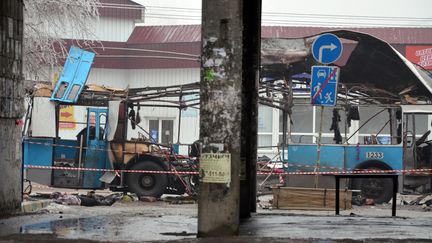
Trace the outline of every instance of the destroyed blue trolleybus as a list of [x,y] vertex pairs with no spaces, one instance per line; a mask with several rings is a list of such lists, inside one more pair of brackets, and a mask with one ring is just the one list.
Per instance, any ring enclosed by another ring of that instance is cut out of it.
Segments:
[[[26,178],[35,182],[55,187],[70,188],[100,189],[109,188],[113,190],[134,192],[139,196],[149,196],[158,197],[165,193],[178,194],[188,193],[194,195],[197,182],[197,155],[183,156],[178,155],[170,144],[162,144],[139,126],[139,108],[149,102],[156,103],[167,97],[179,99],[179,93],[186,94],[196,92],[197,84],[154,89],[143,89],[115,90],[98,87],[84,86],[95,54],[72,46],[62,74],[51,95],[50,87],[35,89],[29,101],[23,134],[23,159],[26,170]],[[182,109],[193,104],[184,100],[177,100],[178,106],[171,98],[171,107]],[[128,138],[128,129],[138,129],[140,137],[136,138]],[[68,119],[72,113],[84,120],[78,121]],[[128,171],[151,171],[154,173],[133,173]],[[74,128],[75,133],[68,132],[66,128]]]

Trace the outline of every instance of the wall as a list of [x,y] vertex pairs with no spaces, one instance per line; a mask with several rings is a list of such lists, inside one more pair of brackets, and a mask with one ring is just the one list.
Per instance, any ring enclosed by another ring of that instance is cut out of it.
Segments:
[[129,71],[124,69],[114,69],[96,68],[92,68],[89,75],[87,82],[89,84],[96,84],[115,88],[126,89],[129,85]]
[[0,178],[0,215],[8,212],[12,212],[20,208],[21,200],[21,180],[22,176],[21,157],[21,127],[15,124],[15,119],[10,119],[0,118],[0,133],[2,138],[0,141],[0,171],[2,171]]
[[[178,109],[172,108],[148,107],[144,107],[140,109],[140,114],[142,121],[139,125],[148,131],[149,127],[149,120],[154,119],[161,119],[174,120],[174,125],[173,142],[175,143],[179,142],[183,144],[190,144],[199,138],[199,112],[184,111],[180,123],[180,137],[178,137],[179,112]],[[194,82],[198,82],[200,78],[200,70],[197,68],[190,68],[186,69],[139,69],[129,70],[128,79],[130,87],[134,88],[150,86],[166,86],[184,84]],[[138,136],[138,132],[142,132],[138,128],[133,131],[129,125],[128,130],[128,134],[129,138]],[[180,154],[186,154],[187,150],[186,146],[182,146],[180,150]]]
[[189,83],[196,82],[200,81],[200,68],[183,68],[179,69],[130,69],[129,80],[130,86],[131,88],[151,86],[163,86],[184,84]]
[[[93,31],[94,35],[93,37],[89,36],[89,39],[95,40],[108,41],[116,41],[123,42],[127,41],[135,25],[134,20],[130,19],[123,18],[103,17],[98,17],[100,18],[89,22],[88,25],[90,30]],[[65,25],[65,31],[59,37],[66,39],[82,39],[82,36],[76,33],[77,31],[71,24]]]
[[95,28],[95,34],[100,40],[109,41],[118,41],[123,42],[127,41],[129,37],[133,30],[135,24],[132,19],[115,18],[109,17],[100,17],[99,21],[94,24]]

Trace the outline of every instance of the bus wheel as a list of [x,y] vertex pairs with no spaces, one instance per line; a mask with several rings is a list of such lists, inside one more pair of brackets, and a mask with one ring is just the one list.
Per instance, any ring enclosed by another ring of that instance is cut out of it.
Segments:
[[389,178],[366,178],[362,179],[353,179],[352,187],[357,190],[361,190],[361,195],[366,198],[374,199],[375,203],[385,203],[389,202],[392,197],[392,180]]
[[[126,183],[130,192],[136,193],[138,197],[145,196],[150,196],[159,198],[165,191],[168,184],[167,174],[151,173],[141,173],[129,172],[126,178]],[[141,161],[132,166],[129,170],[161,171],[165,171],[161,165],[156,162],[147,160],[148,161]]]

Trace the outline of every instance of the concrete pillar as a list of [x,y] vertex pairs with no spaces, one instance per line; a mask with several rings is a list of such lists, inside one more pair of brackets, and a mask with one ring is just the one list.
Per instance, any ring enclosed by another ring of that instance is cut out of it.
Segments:
[[[255,16],[256,11],[247,13],[246,0],[203,0],[202,29],[202,45],[201,95],[200,114],[200,139],[203,144],[202,153],[208,153],[212,152],[230,154],[231,158],[231,179],[229,183],[201,183],[198,210],[198,237],[227,236],[238,234],[240,214],[240,177],[244,180],[242,190],[246,200],[241,205],[246,207],[242,216],[247,217],[254,208],[255,198],[251,199],[255,191],[255,184],[250,181],[255,180],[256,164],[256,151],[257,111],[257,97],[259,57],[259,27],[249,28],[248,22],[260,25],[260,15]],[[260,0],[247,1],[250,6],[260,7]],[[246,58],[254,58],[255,61],[247,62]],[[250,21],[254,17],[259,20]],[[246,14],[252,15],[246,18]]]
[[261,50],[261,0],[247,0],[243,7],[243,68],[242,73],[243,75],[242,88],[241,147],[241,169],[242,171],[240,179],[240,218],[245,218],[250,217],[252,212],[256,212],[256,197],[257,161],[258,117],[258,88]]
[[21,148],[20,137],[21,127],[18,121],[23,115],[24,96],[23,92],[22,59],[23,21],[23,2],[20,0],[5,0],[0,2],[0,104],[0,207],[0,213],[5,213],[12,212],[20,208],[22,188]]

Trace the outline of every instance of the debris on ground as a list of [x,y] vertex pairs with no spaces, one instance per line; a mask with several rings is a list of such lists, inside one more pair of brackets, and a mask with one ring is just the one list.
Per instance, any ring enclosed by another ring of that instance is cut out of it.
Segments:
[[90,207],[95,206],[110,206],[117,201],[121,199],[121,194],[117,193],[111,194],[107,196],[98,195],[93,191],[89,191],[86,195],[80,194],[81,195],[75,194],[71,194],[56,192],[51,193],[49,198],[52,199],[55,203],[63,205],[77,205]]
[[133,202],[135,200],[132,196],[125,194],[121,197],[121,202],[128,203]]
[[142,196],[138,198],[140,199],[139,200],[143,202],[156,202],[157,200],[157,198],[156,197],[148,196]]
[[423,210],[428,211],[432,211],[432,207],[425,204],[423,204],[422,207]]
[[81,206],[110,206],[112,205],[121,198],[121,194],[117,193],[111,194],[107,196],[98,195],[93,191],[91,191],[86,194],[88,195],[80,195],[78,196],[81,201]]
[[401,203],[404,205],[414,205],[421,206],[423,210],[428,211],[432,211],[432,195],[430,194],[426,194],[424,195],[420,195],[410,200],[407,198],[402,197]]
[[366,198],[359,194],[360,195],[353,196],[352,199],[352,204],[357,206],[361,206],[365,204],[366,200]]
[[62,213],[73,211],[73,210],[70,206],[54,203],[52,203],[47,206],[41,209],[37,210],[37,213],[42,213],[59,214],[64,214]]
[[191,196],[179,196],[175,197],[169,196],[164,198],[163,197],[163,201],[167,202],[171,204],[193,204],[197,203],[196,198]]
[[427,196],[423,198],[423,199],[419,201],[419,204],[422,205],[427,204],[425,205],[430,206],[432,203],[432,195],[427,195]]
[[81,205],[81,201],[79,197],[76,195],[63,194],[58,192],[54,192],[51,197],[54,201],[55,203],[63,205]]
[[369,206],[374,205],[375,205],[375,200],[371,198],[366,198],[365,203],[365,205],[371,205]]

